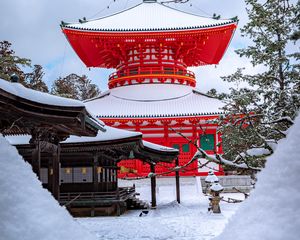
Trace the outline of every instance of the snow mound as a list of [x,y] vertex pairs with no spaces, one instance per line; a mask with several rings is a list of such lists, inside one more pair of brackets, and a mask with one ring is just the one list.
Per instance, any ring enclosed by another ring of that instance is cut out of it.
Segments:
[[289,240],[298,240],[300,235],[300,210],[299,206],[300,198],[300,150],[299,146],[300,138],[300,115],[290,130],[287,139],[282,140],[274,154],[268,158],[266,168],[258,176],[258,181],[255,189],[248,200],[244,202],[234,216],[230,220],[224,231],[220,236],[215,239],[219,240],[227,240],[231,239],[240,240],[280,240],[284,239]]
[[22,239],[23,240],[30,240],[34,239],[43,240],[88,240],[93,239],[92,235],[75,221],[69,214],[66,209],[60,206],[47,190],[43,189],[40,182],[32,171],[31,166],[22,159],[15,147],[11,146],[4,137],[0,134],[0,190],[1,194],[0,199],[0,225],[1,239],[10,240]]

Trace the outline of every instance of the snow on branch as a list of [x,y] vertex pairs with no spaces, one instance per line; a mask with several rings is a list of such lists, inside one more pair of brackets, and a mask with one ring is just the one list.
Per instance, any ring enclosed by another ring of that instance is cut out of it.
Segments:
[[[219,154],[215,154],[214,156],[209,155],[202,149],[196,144],[191,140],[185,136],[181,133],[170,127],[171,130],[187,140],[190,143],[194,145],[197,149],[197,151],[191,161],[195,158],[204,158],[209,162],[213,162],[219,164],[225,165],[241,169],[249,169],[258,171],[262,169],[259,168],[251,167],[244,162],[239,164],[229,160],[225,159],[220,155]],[[189,163],[190,162],[186,163],[189,164]]]

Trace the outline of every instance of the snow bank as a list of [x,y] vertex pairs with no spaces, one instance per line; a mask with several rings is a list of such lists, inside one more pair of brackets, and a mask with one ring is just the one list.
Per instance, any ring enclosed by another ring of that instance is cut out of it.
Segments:
[[223,233],[216,239],[219,240],[229,240],[233,239],[238,240],[280,240],[284,239],[289,240],[298,240],[300,235],[300,210],[299,206],[300,200],[300,150],[299,146],[300,138],[300,117],[298,117],[294,125],[290,130],[287,139],[282,140],[274,154],[268,158],[266,168],[258,176],[258,182],[255,189],[248,200],[242,204],[240,208],[230,220]]
[[0,135],[0,222],[0,239],[11,240],[18,240],[16,239],[29,240],[35,239],[42,240],[88,240],[93,239],[92,235],[75,222],[66,210],[58,204],[47,190],[43,189],[40,183],[33,172],[30,165],[24,161],[17,151],[15,147],[11,146],[4,137]]

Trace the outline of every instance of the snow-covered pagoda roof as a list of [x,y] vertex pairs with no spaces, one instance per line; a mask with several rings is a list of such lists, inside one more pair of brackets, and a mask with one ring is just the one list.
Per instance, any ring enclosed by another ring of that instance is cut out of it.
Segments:
[[176,84],[139,84],[135,85],[123,86],[108,90],[98,97],[85,102],[87,108],[95,115],[100,118],[141,118],[164,117],[194,116],[209,115],[214,115],[221,114],[222,112],[223,103],[219,100],[203,94],[195,88],[188,86]]
[[131,8],[115,14],[97,19],[88,21],[81,21],[81,23],[71,24],[63,24],[64,28],[93,31],[154,31],[177,30],[197,29],[221,26],[234,23],[234,20],[219,20],[200,16],[175,9],[156,2],[144,2]]

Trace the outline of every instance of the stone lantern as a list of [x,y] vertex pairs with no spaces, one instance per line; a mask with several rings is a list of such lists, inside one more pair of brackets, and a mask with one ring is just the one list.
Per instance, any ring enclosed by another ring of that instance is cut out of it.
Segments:
[[205,194],[206,194],[208,189],[210,188],[208,187],[211,187],[213,183],[219,182],[219,180],[217,176],[216,176],[212,170],[209,170],[208,175],[205,179],[205,184],[206,182],[205,189]]
[[211,209],[213,213],[221,213],[220,205],[219,204],[221,199],[220,194],[222,192],[224,188],[218,183],[213,183],[209,190],[211,196],[209,198],[210,202],[209,207],[209,212]]

